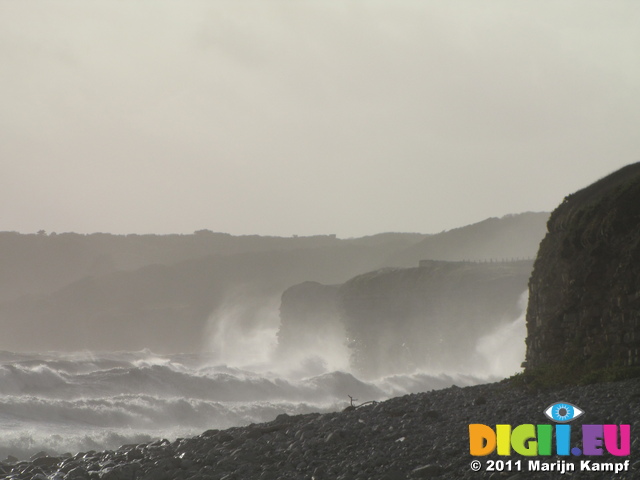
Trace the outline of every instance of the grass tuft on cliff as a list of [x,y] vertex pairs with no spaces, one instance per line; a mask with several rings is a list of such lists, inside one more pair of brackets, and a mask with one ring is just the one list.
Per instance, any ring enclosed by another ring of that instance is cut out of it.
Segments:
[[511,386],[523,388],[532,392],[543,392],[553,390],[564,386],[577,385],[587,385],[601,383],[621,381],[640,377],[640,367],[620,366],[613,366],[601,368],[581,368],[564,364],[539,366],[514,375],[506,380]]

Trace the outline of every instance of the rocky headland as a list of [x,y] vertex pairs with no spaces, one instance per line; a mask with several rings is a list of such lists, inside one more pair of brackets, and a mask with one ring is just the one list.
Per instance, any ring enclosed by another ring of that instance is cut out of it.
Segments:
[[352,341],[352,364],[358,373],[366,377],[390,375],[420,369],[432,371],[471,371],[483,361],[474,354],[478,339],[515,320],[522,312],[521,298],[526,289],[532,266],[531,261],[484,262],[451,262],[427,260],[420,262],[420,267],[384,269],[354,277],[340,288],[340,310],[347,334]]
[[385,268],[359,275],[340,285],[325,285],[315,282],[305,282],[291,287],[284,292],[281,299],[278,347],[281,355],[304,348],[314,351],[339,342],[348,342],[351,368],[361,376],[369,378],[405,373],[418,369],[442,372],[481,370],[484,359],[474,351],[479,338],[504,327],[524,313],[523,298],[534,262],[527,260],[472,262],[424,260],[414,268]]
[[527,364],[529,368],[562,366],[564,371],[587,373],[595,369],[640,365],[640,162],[625,167],[571,195],[552,213],[548,223],[548,233],[541,243],[530,282],[530,292],[527,313]]

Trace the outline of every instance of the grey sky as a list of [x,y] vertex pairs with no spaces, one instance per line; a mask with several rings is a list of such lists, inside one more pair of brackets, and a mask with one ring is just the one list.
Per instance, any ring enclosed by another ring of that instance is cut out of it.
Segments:
[[335,233],[343,237],[390,231],[436,232],[510,212],[552,210],[567,194],[628,163],[640,160],[640,3],[636,1],[301,1],[295,0],[225,1],[0,1],[0,230],[136,233],[187,233],[204,228],[236,234],[298,234]]

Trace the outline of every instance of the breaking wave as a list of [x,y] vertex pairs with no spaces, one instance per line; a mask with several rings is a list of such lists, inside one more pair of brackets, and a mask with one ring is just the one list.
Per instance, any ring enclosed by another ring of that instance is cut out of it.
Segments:
[[23,459],[43,450],[51,454],[116,448],[123,444],[144,442],[159,438],[175,438],[198,434],[207,429],[222,428],[272,420],[281,413],[293,414],[336,411],[348,405],[348,394],[361,400],[379,400],[406,392],[446,387],[454,383],[461,385],[478,383],[478,378],[422,375],[397,376],[365,383],[347,372],[335,371],[302,378],[287,378],[272,372],[256,372],[213,363],[210,355],[157,355],[148,351],[139,352],[18,354],[0,351],[0,424],[3,434],[0,440],[0,455],[3,459],[10,455]]
[[[447,372],[414,371],[363,381],[350,373],[347,348],[343,339],[331,337],[318,342],[314,350],[305,345],[283,358],[273,354],[276,343],[276,314],[265,315],[266,324],[245,325],[240,321],[244,317],[234,310],[228,318],[215,318],[214,326],[223,323],[224,327],[213,328],[211,353],[160,355],[147,350],[137,352],[17,353],[0,351],[0,461],[9,455],[22,459],[42,451],[52,454],[116,448],[123,444],[140,443],[162,438],[172,439],[199,434],[208,429],[219,429],[273,420],[277,415],[337,411],[349,405],[349,396],[359,399],[359,403],[456,385],[465,386],[499,379],[516,371],[524,356],[524,314],[518,319],[505,321],[502,327],[477,339],[476,352],[469,352],[478,359],[476,371],[457,373],[454,366]],[[523,311],[526,300],[525,293],[522,299]]]

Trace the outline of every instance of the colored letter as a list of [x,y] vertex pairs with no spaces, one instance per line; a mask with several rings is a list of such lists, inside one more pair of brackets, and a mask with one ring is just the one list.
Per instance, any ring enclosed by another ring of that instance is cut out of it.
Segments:
[[604,443],[607,450],[610,454],[617,456],[626,456],[630,455],[630,425],[620,425],[620,445],[618,449],[618,444],[617,425],[603,425],[604,435]]
[[483,424],[470,424],[469,427],[470,454],[474,456],[483,456],[492,453],[496,447],[496,435],[493,429]]
[[496,425],[497,445],[497,454],[500,455],[507,456],[511,454],[511,443],[510,439],[511,435],[511,425],[500,424]]
[[533,456],[537,455],[537,444],[535,432],[536,434],[535,426],[531,424],[523,424],[514,428],[511,437],[511,445],[515,452],[524,456]]
[[557,455],[569,456],[570,452],[570,446],[571,426],[566,424],[557,424],[555,429],[556,433],[556,451]]
[[582,425],[583,441],[583,454],[588,455],[593,455],[595,456],[603,454],[602,446],[603,432],[603,425]]
[[551,455],[552,431],[552,426],[548,424],[543,424],[541,425],[537,425],[537,433],[538,451],[538,455]]

